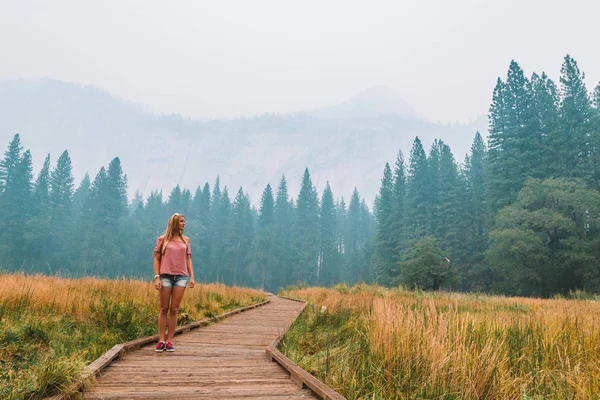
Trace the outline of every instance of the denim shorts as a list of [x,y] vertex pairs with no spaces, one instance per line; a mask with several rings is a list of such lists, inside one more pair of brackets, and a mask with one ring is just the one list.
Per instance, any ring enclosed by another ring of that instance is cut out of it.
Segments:
[[160,277],[162,287],[164,288],[181,287],[185,288],[189,280],[189,277],[184,275],[161,274]]

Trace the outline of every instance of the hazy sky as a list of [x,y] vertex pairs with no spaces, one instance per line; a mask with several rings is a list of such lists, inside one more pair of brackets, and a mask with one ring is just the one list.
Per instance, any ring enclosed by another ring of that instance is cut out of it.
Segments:
[[314,0],[172,1],[0,0],[0,81],[22,78],[35,79],[45,77],[93,85],[159,112],[174,112],[193,117],[213,117],[247,115],[266,112],[290,112],[339,103],[369,86],[384,85],[393,88],[422,116],[433,121],[466,121],[487,112],[496,78],[505,76],[510,61],[515,58],[528,74],[544,71],[557,82],[563,57],[569,52],[586,74],[587,87],[590,91],[600,80],[599,22],[600,0],[538,0],[340,1]]

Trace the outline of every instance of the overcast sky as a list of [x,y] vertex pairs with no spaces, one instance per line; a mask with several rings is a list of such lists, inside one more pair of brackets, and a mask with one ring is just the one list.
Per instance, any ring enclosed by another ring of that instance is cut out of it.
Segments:
[[510,60],[515,59],[528,74],[544,71],[558,83],[561,63],[566,53],[571,54],[585,73],[588,91],[600,81],[599,21],[600,1],[592,0],[506,0],[334,1],[320,0],[168,1],[0,0],[0,82],[19,78],[36,79],[45,77],[97,86],[128,100],[148,106],[151,110],[197,117],[241,116],[267,112],[283,113],[339,103],[369,86],[382,85],[391,87],[425,119],[444,122],[467,121],[487,112],[496,78],[505,77]]

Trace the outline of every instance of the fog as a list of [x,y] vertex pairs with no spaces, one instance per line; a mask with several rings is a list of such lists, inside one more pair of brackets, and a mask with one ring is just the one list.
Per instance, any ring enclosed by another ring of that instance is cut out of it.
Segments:
[[295,2],[267,1],[118,1],[88,2],[64,0],[48,2],[24,0],[0,3],[0,55],[0,80],[51,78],[96,86],[159,113],[176,113],[197,118],[213,118],[255,115],[267,112],[286,113],[340,103],[365,88],[381,85],[394,89],[422,117],[433,122],[466,122],[487,113],[496,77],[505,75],[509,62],[514,58],[528,74],[544,71],[557,82],[563,57],[570,53],[586,73],[588,88],[593,88],[600,79],[600,54],[597,50],[597,17],[600,13],[600,4],[594,1],[481,1],[477,0],[401,2],[393,1],[311,1]]

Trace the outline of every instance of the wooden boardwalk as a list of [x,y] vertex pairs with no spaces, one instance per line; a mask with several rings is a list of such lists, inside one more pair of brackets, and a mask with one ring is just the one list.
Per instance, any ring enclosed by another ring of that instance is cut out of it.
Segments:
[[288,372],[279,365],[266,357],[265,349],[295,318],[302,307],[302,303],[271,296],[269,304],[234,315],[220,322],[175,336],[174,340],[175,352],[155,353],[153,344],[128,353],[105,368],[99,378],[94,392],[84,392],[84,399],[250,399],[280,400],[287,399],[318,399],[310,389],[301,389],[291,378]]

